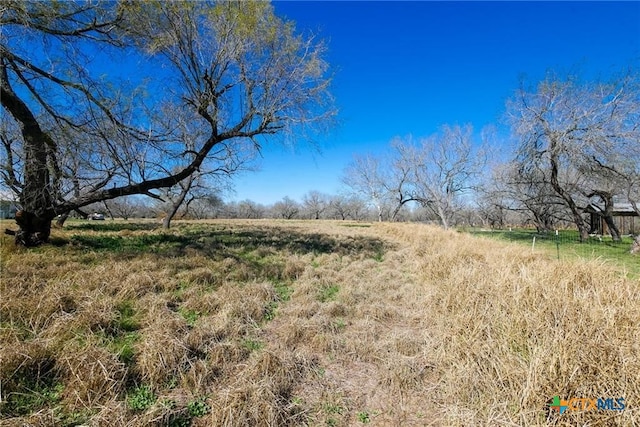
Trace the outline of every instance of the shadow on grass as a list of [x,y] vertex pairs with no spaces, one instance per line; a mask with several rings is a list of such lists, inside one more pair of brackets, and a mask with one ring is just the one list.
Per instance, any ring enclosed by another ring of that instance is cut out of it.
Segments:
[[83,230],[101,232],[116,232],[128,230],[129,231],[154,230],[159,228],[159,225],[153,222],[146,223],[136,222],[122,222],[100,221],[91,221],[93,222],[79,223],[72,223],[65,225],[65,228],[71,230]]
[[[111,233],[115,231],[132,230],[124,226],[129,224],[96,225],[92,228],[76,228],[82,230],[102,231],[102,234],[75,234],[70,239],[70,244],[79,250],[88,250],[125,255],[137,255],[145,253],[152,253],[170,257],[181,256],[195,251],[207,256],[216,258],[248,253],[260,248],[270,248],[280,252],[282,251],[299,254],[311,253],[320,254],[336,253],[340,255],[349,255],[360,254],[380,259],[386,248],[383,241],[376,238],[360,236],[344,236],[336,238],[328,235],[303,233],[292,229],[276,227],[248,227],[216,228],[216,226],[182,226],[173,228],[170,232],[164,232],[122,235]],[[148,230],[148,228],[141,228],[137,230]]]

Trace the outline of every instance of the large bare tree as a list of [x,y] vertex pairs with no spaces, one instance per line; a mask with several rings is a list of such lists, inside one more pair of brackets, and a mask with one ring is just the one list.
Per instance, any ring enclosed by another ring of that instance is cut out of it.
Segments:
[[[3,128],[2,143],[6,160],[2,166],[2,181],[18,195],[22,206],[16,240],[27,245],[37,245],[48,240],[52,218],[100,201],[135,194],[153,195],[155,189],[172,187],[203,168],[212,169],[210,154],[223,146],[230,154],[249,145],[257,149],[269,138],[316,127],[307,125],[326,123],[335,113],[329,91],[328,64],[324,61],[325,45],[312,35],[297,34],[293,24],[275,16],[271,4],[261,1],[231,2],[206,1],[194,2],[105,2],[101,1],[55,2],[8,1],[2,3],[0,50],[1,105],[12,121]],[[186,119],[205,131],[187,146],[177,124]]]
[[462,197],[474,189],[474,185],[478,176],[486,161],[482,145],[474,143],[473,130],[470,125],[462,126],[452,126],[444,125],[439,132],[416,143],[410,139],[396,142],[395,146],[400,154],[396,164],[401,165],[409,171],[410,199],[415,200],[439,219],[445,229],[452,225],[455,216],[462,206]]
[[355,155],[353,161],[348,164],[343,173],[342,182],[351,189],[352,193],[363,197],[373,206],[377,214],[378,221],[388,220],[395,221],[400,211],[405,204],[413,200],[409,191],[409,182],[410,166],[399,157],[400,152],[399,147],[392,143],[392,151],[382,156],[374,156],[370,154],[360,155]]
[[606,206],[604,218],[612,219],[607,214],[613,196],[627,192],[632,185],[625,186],[624,182],[633,182],[633,176],[638,176],[640,129],[640,86],[637,72],[626,72],[606,82],[581,82],[574,77],[564,78],[551,75],[532,89],[521,88],[515,97],[508,102],[508,114],[515,134],[519,139],[518,161],[525,170],[542,169],[553,190],[571,212],[572,218],[583,241],[588,238],[589,226],[582,213],[592,195],[601,198]]

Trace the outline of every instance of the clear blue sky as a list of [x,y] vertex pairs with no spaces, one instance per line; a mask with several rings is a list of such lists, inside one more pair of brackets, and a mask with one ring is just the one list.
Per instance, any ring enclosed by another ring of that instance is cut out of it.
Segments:
[[250,199],[261,203],[270,204],[286,196],[299,200],[309,189],[334,194],[341,190],[340,175],[355,154],[383,153],[392,137],[411,135],[418,138],[432,134],[443,124],[471,123],[477,131],[487,125],[498,125],[506,100],[517,88],[522,77],[533,83],[541,80],[548,69],[563,72],[578,71],[585,77],[605,76],[625,66],[640,63],[640,2],[434,2],[328,1],[316,2],[278,1],[273,3],[277,14],[295,21],[299,30],[313,30],[329,42],[329,61],[334,68],[334,88],[340,123],[331,134],[319,138],[319,151],[302,142],[293,149],[268,145],[264,147],[259,171],[236,177],[234,200]]

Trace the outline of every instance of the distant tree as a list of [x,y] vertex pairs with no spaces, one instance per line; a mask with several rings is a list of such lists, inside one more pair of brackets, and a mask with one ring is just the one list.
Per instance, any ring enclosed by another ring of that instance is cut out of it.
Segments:
[[314,190],[307,192],[303,197],[302,202],[302,206],[307,215],[312,219],[320,219],[329,206],[329,197],[326,195]]
[[285,196],[282,200],[275,203],[272,208],[273,215],[277,218],[282,218],[287,220],[296,218],[300,210],[300,205],[295,201],[287,196]]
[[265,206],[251,200],[246,199],[237,203],[237,215],[239,218],[254,219],[259,219],[264,217],[266,210]]
[[348,202],[347,197],[340,195],[331,196],[328,207],[328,216],[334,219],[346,220],[350,214],[350,208]]
[[117,217],[126,220],[136,215],[139,210],[139,202],[131,197],[123,197],[116,199],[103,201],[105,208],[110,214],[112,218]]
[[197,193],[198,194],[193,194],[189,201],[185,203],[183,217],[187,218],[200,219],[217,218],[219,215],[224,203],[220,196],[215,192],[210,189],[202,189],[204,190]]
[[[270,136],[301,135],[311,126],[325,124],[335,113],[329,91],[328,66],[324,59],[325,45],[313,36],[296,33],[293,23],[276,17],[270,4],[262,1],[134,2],[89,1],[85,2],[7,2],[2,5],[0,52],[0,103],[15,132],[2,140],[6,161],[2,165],[2,178],[19,196],[24,212],[16,221],[20,228],[15,240],[29,246],[48,241],[52,219],[96,202],[175,186],[200,170],[216,168],[211,153],[222,146],[232,154],[250,145],[257,150]],[[186,146],[174,119],[188,118],[207,132]],[[124,63],[130,57],[135,67],[122,66],[119,72],[112,67],[113,57]]]
[[375,208],[378,221],[389,220],[395,220],[403,205],[413,200],[408,189],[408,180],[411,166],[397,157],[403,146],[395,143],[391,146],[395,149],[384,156],[376,157],[372,155],[356,155],[351,163],[347,165],[343,173],[342,181],[354,194],[365,198]]
[[475,188],[476,179],[485,164],[486,160],[482,150],[476,148],[472,139],[473,131],[472,126],[445,126],[437,133],[416,143],[409,139],[395,143],[400,155],[397,163],[403,166],[408,172],[409,195],[406,199],[416,201],[438,218],[445,229],[452,225],[456,213],[462,206],[461,197]]
[[382,160],[371,155],[359,156],[354,156],[354,160],[346,167],[341,181],[354,192],[366,198],[376,209],[378,222],[383,220],[383,207],[384,201],[388,196],[387,188],[385,184],[384,168],[381,164]]
[[338,194],[330,197],[329,203],[327,209],[327,215],[332,218],[342,220],[352,219],[353,220],[362,220],[367,216],[366,207],[367,203],[357,196],[345,194]]

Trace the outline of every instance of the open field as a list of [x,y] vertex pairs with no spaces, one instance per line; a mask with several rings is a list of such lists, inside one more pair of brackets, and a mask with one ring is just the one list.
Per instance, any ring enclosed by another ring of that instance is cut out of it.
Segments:
[[[602,425],[636,426],[640,417],[640,279],[626,277],[604,260],[557,260],[519,244],[478,237],[417,224],[365,224],[322,221],[229,221],[177,222],[169,232],[157,229],[158,223],[72,221],[64,230],[54,230],[53,245],[30,250],[14,247],[8,236],[2,238],[0,300],[0,375],[1,383],[0,425],[191,426],[343,426]],[[561,415],[548,408],[554,398],[624,398],[625,410],[569,410]]]

